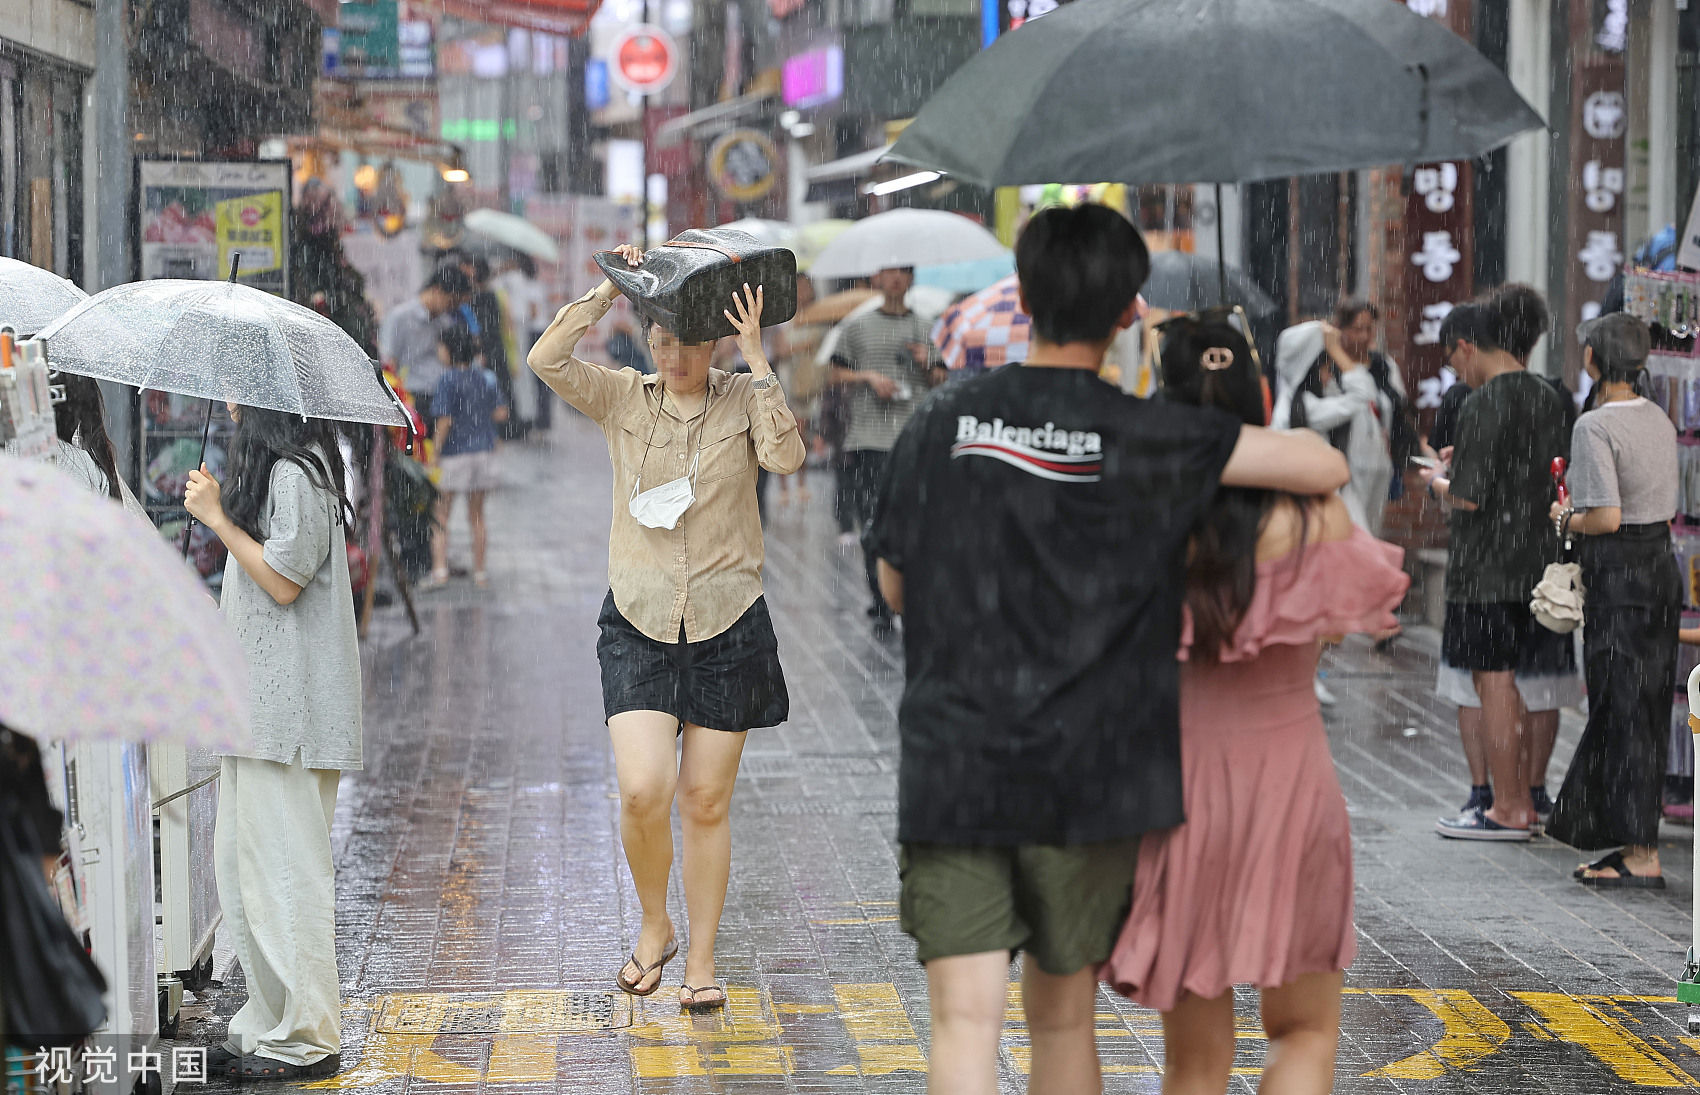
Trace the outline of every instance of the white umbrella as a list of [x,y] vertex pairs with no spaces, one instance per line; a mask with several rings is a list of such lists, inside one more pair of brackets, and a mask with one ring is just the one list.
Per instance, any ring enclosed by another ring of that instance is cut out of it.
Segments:
[[787,222],[757,218],[743,218],[716,227],[720,229],[738,231],[753,237],[763,246],[791,248],[795,234],[795,228]]
[[[905,305],[930,328],[956,300],[956,294],[947,289],[931,286],[915,285],[905,296]],[[883,297],[876,295],[852,308],[844,320],[834,326],[823,339],[816,356],[817,364],[827,365],[836,349],[844,322],[882,307]]]
[[809,270],[817,278],[843,278],[868,277],[886,268],[921,267],[997,258],[1009,253],[990,231],[963,216],[936,210],[899,209],[881,213],[855,223],[824,248]]
[[243,650],[202,585],[146,523],[50,465],[0,455],[0,601],[0,722],[32,736],[68,740],[172,741],[199,748],[225,749],[250,742],[247,669]]
[[19,260],[0,257],[0,324],[12,325],[20,335],[32,335],[87,298],[87,294],[73,283],[47,270]]
[[520,217],[490,209],[478,209],[466,214],[463,223],[466,228],[505,246],[547,262],[557,262],[560,258],[560,252],[555,240],[539,227]]

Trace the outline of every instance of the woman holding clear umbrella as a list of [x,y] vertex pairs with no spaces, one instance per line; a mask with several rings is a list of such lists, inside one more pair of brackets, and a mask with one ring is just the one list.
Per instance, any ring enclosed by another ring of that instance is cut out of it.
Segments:
[[267,409],[230,405],[235,428],[224,485],[202,470],[190,474],[184,505],[229,550],[220,606],[248,655],[253,746],[223,754],[214,853],[220,903],[247,981],[249,998],[231,1021],[225,1042],[209,1056],[209,1074],[242,1080],[301,1080],[333,1075],[340,1069],[340,995],[335,953],[334,882],[330,831],[341,771],[362,767],[361,677],[344,535],[351,516],[335,430],[330,422]]
[[[761,583],[763,540],[756,495],[757,466],[782,475],[796,471],[806,456],[798,427],[762,348],[762,292],[747,287],[726,310],[751,373],[734,374],[710,368],[714,343],[684,344],[658,325],[648,331],[657,374],[608,369],[573,356],[580,338],[611,308],[617,289],[607,280],[559,313],[528,356],[531,367],[562,398],[603,427],[614,469],[614,517],[610,548],[610,589],[599,619],[598,659],[620,793],[622,840],[643,913],[639,940],[615,981],[624,992],[645,997],[659,990],[663,967],[679,950],[666,902],[673,849],[670,815],[678,797],[685,843],[683,878],[691,934],[679,1004],[690,1011],[725,1007],[727,990],[716,982],[714,951],[730,870],[729,806],[747,730],[780,724],[788,715],[788,698]],[[643,251],[628,244],[619,253],[634,268],[643,260]]]

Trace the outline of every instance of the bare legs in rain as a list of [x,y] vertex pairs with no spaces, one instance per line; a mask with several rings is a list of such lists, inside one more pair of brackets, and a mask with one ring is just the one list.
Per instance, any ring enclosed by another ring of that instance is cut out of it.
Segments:
[[[1262,991],[1262,1017],[1268,1044],[1264,1070],[1258,1086],[1259,1095],[1322,1095],[1332,1089],[1338,1044],[1343,976],[1341,972],[1304,974],[1288,984]],[[1164,1013],[1165,1055],[1162,1095],[1220,1095],[1229,1088],[1236,1044],[1232,991],[1208,1000],[1188,994],[1173,1010]]]
[[[1559,726],[1559,710],[1525,711],[1520,746],[1522,785],[1532,789],[1545,786]],[[1458,710],[1458,720],[1461,742],[1473,787],[1489,784],[1489,767],[1481,707],[1460,706]]]
[[[434,582],[445,582],[449,576],[448,553],[449,524],[456,494],[452,492],[441,492],[436,502],[431,540],[433,567],[432,577]],[[475,577],[481,582],[486,572],[487,540],[487,529],[484,518],[485,491],[466,492],[466,509],[471,535]]]
[[[1009,953],[1003,950],[931,960],[926,964],[931,1015],[931,1045],[928,1095],[994,1095],[997,1091],[997,1048],[1006,1018]],[[1096,1095],[1103,1090],[1095,1039],[1096,971],[1091,967],[1063,977],[1044,973],[1029,959],[1023,959],[1022,980],[1023,1006],[1032,1044],[1029,1095]]]
[[[676,935],[667,908],[668,884],[674,854],[671,815],[675,798],[679,804],[684,844],[683,879],[690,933],[683,983],[698,990],[698,999],[706,1003],[713,994],[700,991],[716,984],[714,948],[729,878],[730,856],[729,805],[746,736],[687,724],[679,735],[677,718],[663,712],[641,711],[616,714],[609,721],[621,800],[620,815],[622,841],[642,912],[642,924],[635,950],[635,959],[646,967],[658,961]],[[640,980],[629,962],[621,974],[642,990],[659,983],[663,972],[658,969]]]
[[1533,807],[1522,748],[1520,725],[1524,712],[1512,670],[1490,672],[1477,671],[1472,675],[1481,703],[1482,731],[1494,793],[1494,805],[1486,814],[1492,821],[1509,828],[1527,829],[1534,820]]

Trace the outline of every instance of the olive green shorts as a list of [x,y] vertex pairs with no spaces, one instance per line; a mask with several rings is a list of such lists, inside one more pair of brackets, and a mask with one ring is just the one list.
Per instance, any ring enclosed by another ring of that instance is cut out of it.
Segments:
[[1003,950],[1029,953],[1044,972],[1063,977],[1108,959],[1129,909],[1139,841],[1135,839],[1069,846],[1033,845],[994,847],[913,843],[900,847],[901,928],[916,940],[918,961]]

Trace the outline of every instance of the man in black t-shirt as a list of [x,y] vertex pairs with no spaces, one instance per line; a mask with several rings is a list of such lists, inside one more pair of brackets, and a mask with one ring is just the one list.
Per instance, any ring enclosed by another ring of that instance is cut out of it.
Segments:
[[941,388],[920,407],[896,441],[869,537],[887,602],[904,617],[907,679],[900,714],[901,918],[927,968],[933,1020],[932,1074],[952,1077],[955,1091],[995,1092],[995,1062],[1010,956],[1027,949],[1023,998],[1032,1037],[1032,1070],[1063,1090],[1097,1090],[1098,1059],[1091,1053],[1096,966],[1109,956],[1128,907],[1138,835],[1182,821],[1177,667],[1187,539],[1220,482],[1310,492],[1332,491],[1347,480],[1345,460],[1319,437],[1249,428],[1222,412],[1132,398],[1096,376],[1109,343],[1135,319],[1135,295],[1150,269],[1145,246],[1130,222],[1103,206],[1045,210],[1033,218],[1018,243],[1017,264],[1033,336],[1028,362]]

